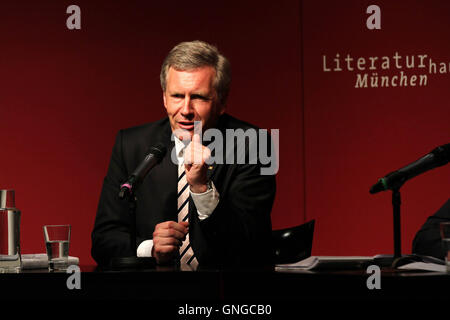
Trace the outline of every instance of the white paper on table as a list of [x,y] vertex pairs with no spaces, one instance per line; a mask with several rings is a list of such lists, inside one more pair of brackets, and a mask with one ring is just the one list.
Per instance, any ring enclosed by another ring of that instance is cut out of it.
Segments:
[[411,262],[413,263],[406,264],[402,266],[398,267],[398,269],[403,270],[420,270],[429,271],[446,272],[446,266],[433,263],[417,262]]
[[[48,268],[48,257],[46,253],[39,253],[37,254],[23,254],[21,255],[22,263],[22,269],[43,269]],[[79,263],[79,258],[77,257],[69,256],[68,259],[68,265],[78,265]]]
[[285,270],[313,270],[323,268],[333,269],[334,268],[340,269],[351,268],[356,268],[364,265],[373,260],[373,257],[369,256],[311,256],[305,259],[294,263],[286,264],[277,264],[275,269],[280,271]]

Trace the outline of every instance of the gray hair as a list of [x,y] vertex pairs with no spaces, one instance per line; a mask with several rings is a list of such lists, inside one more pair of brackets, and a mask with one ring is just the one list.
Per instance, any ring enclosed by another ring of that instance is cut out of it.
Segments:
[[177,45],[169,52],[162,65],[160,76],[161,87],[164,92],[166,91],[167,76],[170,67],[180,71],[192,70],[200,67],[209,66],[213,67],[216,70],[213,85],[216,91],[220,105],[225,105],[229,92],[231,80],[231,66],[228,60],[220,53],[216,47],[205,42],[197,40],[190,42],[182,42]]

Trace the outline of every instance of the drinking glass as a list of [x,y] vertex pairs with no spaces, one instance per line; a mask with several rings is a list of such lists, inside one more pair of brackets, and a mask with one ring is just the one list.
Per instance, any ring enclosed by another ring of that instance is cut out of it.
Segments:
[[70,241],[71,227],[70,225],[45,225],[43,228],[47,254],[49,263],[49,271],[63,271],[67,269],[68,265],[68,261]]

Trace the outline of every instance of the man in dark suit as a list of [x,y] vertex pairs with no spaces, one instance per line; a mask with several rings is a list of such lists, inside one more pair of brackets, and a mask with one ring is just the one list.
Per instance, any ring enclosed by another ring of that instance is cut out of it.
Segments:
[[432,256],[440,259],[444,259],[446,254],[442,245],[440,230],[440,222],[450,222],[450,198],[435,214],[429,217],[424,224],[416,234],[413,243],[413,247],[412,252],[416,254]]
[[[275,176],[263,174],[261,162],[230,163],[225,161],[210,162],[212,150],[203,144],[200,137],[207,130],[222,134],[223,142],[215,151],[216,160],[227,157],[232,153],[238,155],[244,153],[244,159],[253,158],[251,143],[262,144],[247,139],[243,149],[237,146],[223,153],[221,147],[227,145],[227,133],[231,130],[257,130],[253,126],[227,115],[225,109],[231,78],[230,64],[214,47],[201,41],[182,43],[173,48],[164,61],[161,72],[161,82],[164,104],[168,117],[155,122],[123,130],[118,133],[101,193],[94,229],[92,233],[92,255],[99,265],[108,265],[113,258],[135,255],[132,248],[137,246],[137,255],[143,257],[153,256],[159,264],[184,263],[195,266],[234,267],[272,265],[271,226],[270,214],[275,195]],[[118,198],[119,187],[142,161],[149,147],[159,143],[166,145],[168,150],[161,163],[152,169],[136,192],[137,201],[136,216],[136,246],[130,242],[130,231],[133,223],[128,212],[128,203]],[[181,181],[186,181],[187,188],[180,187]],[[183,218],[179,217],[184,210],[187,215]],[[179,201],[186,194],[186,200]]]

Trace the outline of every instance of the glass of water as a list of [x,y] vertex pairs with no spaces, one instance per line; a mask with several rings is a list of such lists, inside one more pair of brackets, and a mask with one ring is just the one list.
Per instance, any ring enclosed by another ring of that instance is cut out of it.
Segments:
[[45,225],[43,228],[47,254],[49,263],[49,271],[63,271],[67,269],[68,265],[69,245],[70,245],[71,225]]

